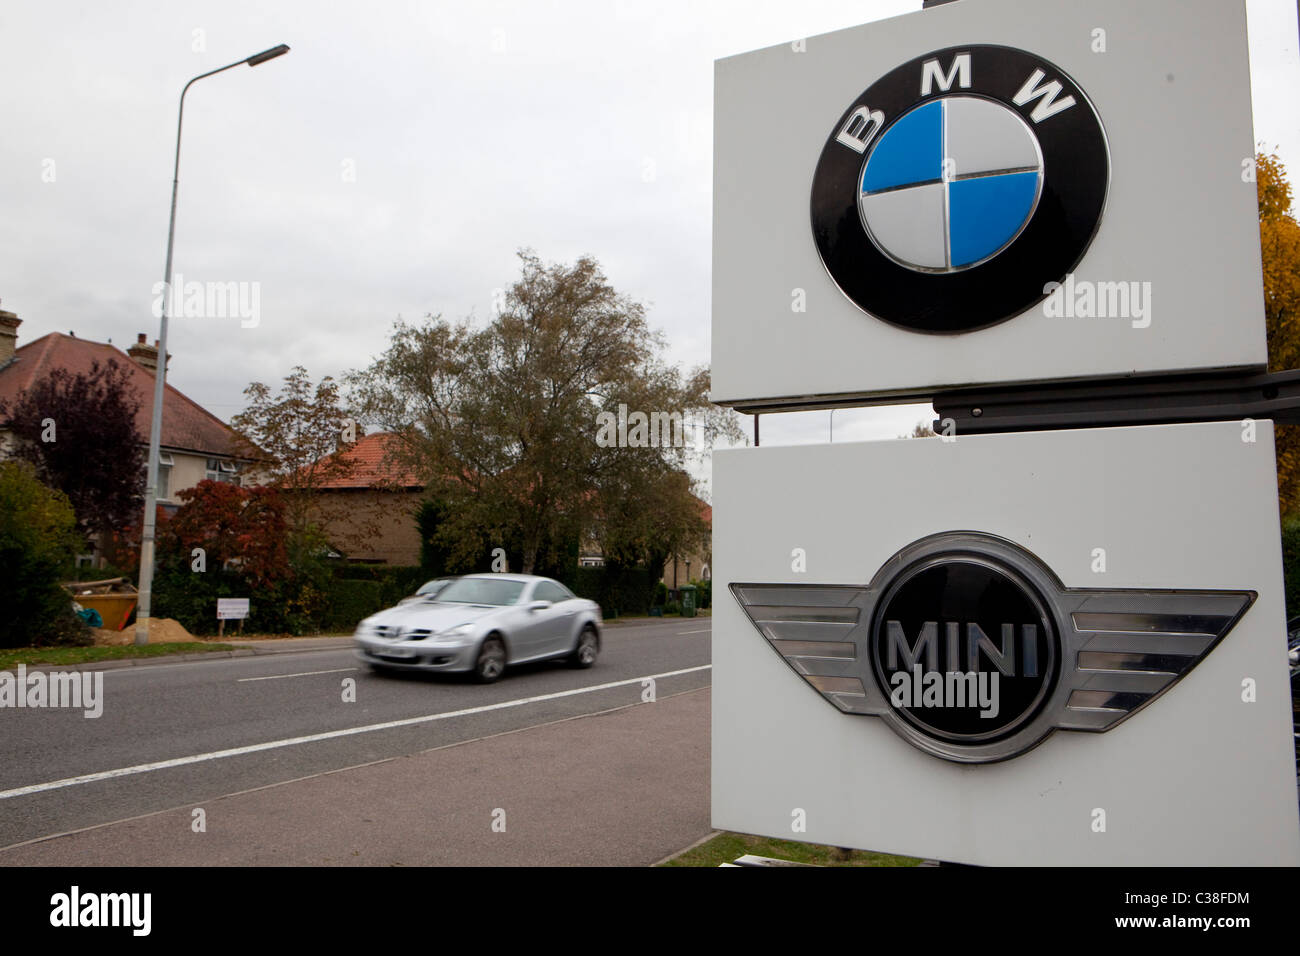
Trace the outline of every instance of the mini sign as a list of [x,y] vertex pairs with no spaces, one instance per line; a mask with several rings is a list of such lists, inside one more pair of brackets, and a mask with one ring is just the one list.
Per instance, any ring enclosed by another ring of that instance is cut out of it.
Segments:
[[219,598],[217,602],[217,620],[238,619],[246,619],[249,615],[250,603],[248,598]]
[[1300,858],[1272,423],[1260,421],[1115,428],[724,450],[715,453],[712,822],[717,829],[983,865],[1296,865]]
[[937,390],[982,385],[1265,367],[1266,357],[1245,13],[1241,0],[964,1],[718,61],[715,70],[715,142],[712,397],[739,408],[813,407],[866,399],[928,397]]

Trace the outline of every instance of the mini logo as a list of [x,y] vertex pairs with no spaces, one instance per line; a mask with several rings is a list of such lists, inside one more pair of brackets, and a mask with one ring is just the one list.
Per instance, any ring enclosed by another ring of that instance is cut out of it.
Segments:
[[883,717],[894,730],[919,749],[955,762],[980,763],[1009,759],[1034,748],[1056,729],[1098,732],[1109,730],[1159,697],[1185,675],[1222,640],[1255,600],[1255,592],[1068,589],[1033,555],[1005,539],[977,532],[951,532],[923,538],[889,559],[867,587],[829,585],[731,584],[731,591],[756,628],[796,673],[843,713]]
[[1022,50],[978,44],[933,52],[901,65],[867,88],[840,118],[824,146],[814,175],[811,210],[814,239],[827,272],[848,298],[869,314],[910,331],[957,334],[986,327],[1016,316],[1044,298],[1043,286],[1069,274],[1088,248],[1103,212],[1109,179],[1108,147],[1100,120],[1084,92],[1059,68]]

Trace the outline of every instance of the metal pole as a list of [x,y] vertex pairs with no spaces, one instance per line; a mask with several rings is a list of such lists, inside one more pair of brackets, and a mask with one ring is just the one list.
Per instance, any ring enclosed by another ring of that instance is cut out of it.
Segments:
[[185,96],[191,85],[202,79],[244,64],[253,66],[289,51],[287,46],[281,46],[192,78],[183,88],[179,105],[172,194],[165,266],[163,279],[164,283],[150,431],[140,558],[137,616],[134,639],[136,645],[148,644],[151,610],[151,593],[155,560],[156,506],[157,478],[167,359],[168,308],[172,293],[171,285],[182,126]]

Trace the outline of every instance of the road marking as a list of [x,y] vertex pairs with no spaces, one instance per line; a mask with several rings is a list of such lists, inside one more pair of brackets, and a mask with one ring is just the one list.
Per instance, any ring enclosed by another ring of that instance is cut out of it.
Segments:
[[247,682],[307,676],[345,672],[359,670],[355,667],[344,668],[279,675],[262,676],[258,677],[237,679],[237,682]]
[[705,629],[676,632],[677,635],[694,634],[703,633],[707,633],[711,631],[711,628],[705,628]]
[[711,669],[709,664],[596,685],[458,710],[284,739],[93,773],[1,791],[0,800],[50,791],[95,782],[209,761],[376,731],[416,725],[510,708],[636,684]]

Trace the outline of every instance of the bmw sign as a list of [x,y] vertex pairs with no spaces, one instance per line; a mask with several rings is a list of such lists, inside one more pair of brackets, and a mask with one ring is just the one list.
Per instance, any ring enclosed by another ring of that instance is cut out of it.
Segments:
[[1257,193],[1248,173],[1255,152],[1242,0],[960,0],[927,10],[725,58],[715,64],[711,385],[713,400],[745,411],[846,406],[859,401],[929,399],[939,390],[1265,367]]
[[846,110],[827,139],[814,175],[811,208],[813,236],[823,263],[838,288],[861,309],[892,324],[915,332],[958,333],[990,326],[1018,314],[1044,297],[1047,283],[1062,280],[1081,259],[1096,231],[1106,200],[1110,163],[1103,126],[1085,92],[1058,67],[1023,50],[976,44],[935,51],[896,67],[867,88]]

